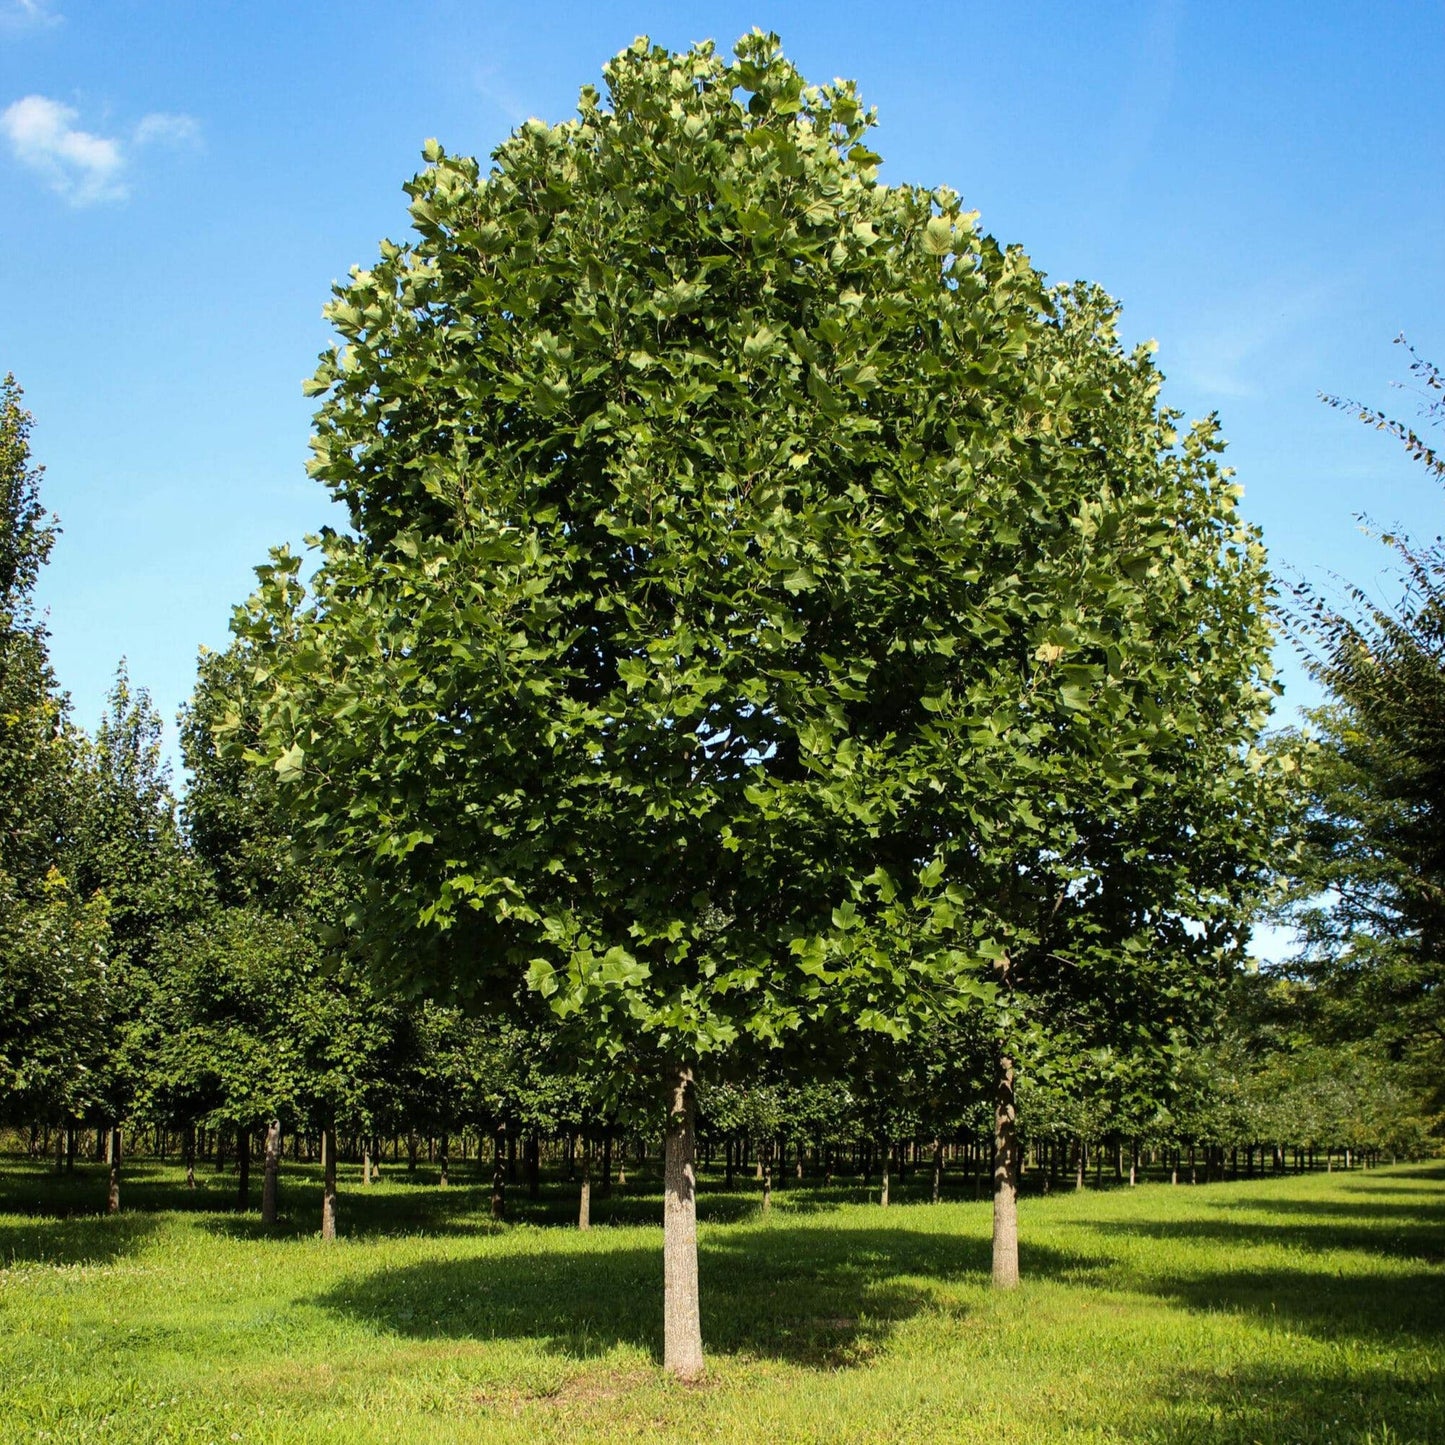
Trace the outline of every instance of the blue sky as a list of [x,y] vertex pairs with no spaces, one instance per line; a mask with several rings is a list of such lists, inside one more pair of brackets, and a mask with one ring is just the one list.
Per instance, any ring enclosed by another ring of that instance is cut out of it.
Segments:
[[[407,230],[402,182],[418,169],[423,139],[485,155],[528,115],[561,120],[606,59],[642,32],[677,49],[704,37],[726,46],[754,24],[773,29],[810,80],[853,77],[879,113],[885,179],[953,185],[999,239],[1021,243],[1053,279],[1091,278],[1123,301],[1126,337],[1158,339],[1168,401],[1192,416],[1218,409],[1247,500],[1278,569],[1320,577],[1329,569],[1388,594],[1384,549],[1359,533],[1357,512],[1434,536],[1443,499],[1388,440],[1319,404],[1318,390],[1346,393],[1413,416],[1398,332],[1445,363],[1445,184],[1440,149],[1445,3],[1316,3],[881,4],[91,4],[76,0],[0,0],[0,371],[14,370],[36,419],[32,445],[64,533],[42,584],[55,664],[81,723],[93,726],[120,655],[169,717],[189,694],[198,644],[224,646],[229,615],[272,543],[293,542],[329,519],[326,493],[303,475],[310,408],[299,388],[330,336],[319,314],[332,282]],[[1287,655],[1288,706],[1314,697]]]

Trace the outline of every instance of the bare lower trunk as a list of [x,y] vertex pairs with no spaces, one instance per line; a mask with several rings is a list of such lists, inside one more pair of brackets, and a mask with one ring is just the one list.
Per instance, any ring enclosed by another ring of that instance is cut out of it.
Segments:
[[762,1212],[766,1215],[770,1213],[772,1198],[773,1172],[773,1143],[770,1138],[761,1148],[759,1163],[762,1174],[763,1185],[762,1198]]
[[888,1208],[890,1201],[890,1181],[891,1147],[888,1141],[884,1140],[880,1146],[879,1153],[881,1161],[881,1180],[880,1205]]
[[362,1161],[361,1182],[364,1187],[369,1187],[372,1182],[372,1157],[370,1141],[364,1141],[362,1147]]
[[244,1212],[249,1208],[249,1194],[251,1151],[250,1129],[246,1128],[238,1128],[236,1132],[238,1168],[237,1201],[237,1208]]
[[580,1192],[578,1227],[580,1231],[590,1231],[590,1208],[592,1165],[592,1147],[590,1138],[586,1138],[583,1145],[582,1178]]
[[611,1195],[613,1167],[613,1137],[611,1127],[604,1131],[603,1143],[602,1166],[602,1175],[600,1183],[600,1195],[605,1198]]
[[687,1381],[699,1377],[704,1369],[699,1306],[695,1180],[694,1085],[692,1068],[678,1063],[668,1071],[668,1114],[664,1160],[664,1366],[673,1376]]
[[940,1199],[944,1160],[942,1139],[936,1135],[933,1141],[933,1165],[931,1202],[938,1203]]
[[193,1122],[186,1126],[184,1138],[185,1173],[187,1190],[195,1190],[196,1130]]
[[494,1161],[491,1198],[491,1215],[494,1220],[502,1220],[505,1216],[505,1194],[507,1169],[506,1128],[504,1123],[498,1125],[495,1136],[494,1149]]
[[113,1126],[109,1133],[108,1155],[109,1159],[109,1175],[107,1209],[108,1214],[117,1214],[120,1209],[120,1181],[122,1157],[122,1132],[119,1126]]
[[[528,1136],[526,1147],[526,1177],[528,1198],[534,1200],[540,1198],[540,1142],[538,1132],[534,1129]],[[604,1170],[603,1195],[608,1192],[610,1165],[610,1145],[607,1166]]]
[[437,1159],[439,1167],[439,1187],[449,1187],[449,1136],[444,1133],[440,1138],[437,1154]]
[[261,1216],[264,1225],[276,1225],[278,1213],[278,1180],[282,1146],[280,1121],[273,1118],[268,1125],[265,1144],[262,1205]]
[[337,1210],[336,1167],[336,1136],[334,1126],[329,1125],[323,1130],[321,1143],[323,1168],[323,1200],[321,1234],[323,1241],[333,1241],[336,1237]]
[[1006,1054],[1000,1054],[997,1063],[995,1102],[994,1160],[993,1175],[994,1192],[992,1282],[996,1288],[1015,1288],[1019,1282],[1017,1210],[1015,1172],[1016,1138],[1015,1128],[1014,1060]]

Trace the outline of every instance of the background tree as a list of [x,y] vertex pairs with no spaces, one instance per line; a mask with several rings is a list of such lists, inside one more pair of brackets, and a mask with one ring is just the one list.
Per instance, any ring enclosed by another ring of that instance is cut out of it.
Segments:
[[77,776],[83,741],[68,724],[66,699],[59,690],[49,661],[46,630],[34,610],[33,589],[58,532],[39,499],[42,469],[32,464],[29,445],[31,419],[12,375],[0,383],[0,1112],[12,1119],[43,1117],[59,1125],[85,1114],[95,1102],[100,1081],[101,1027],[107,1000],[105,964],[108,946],[106,908],[75,870],[68,838],[78,800]]
[[[1352,586],[1337,603],[1306,583],[1294,589],[1293,623],[1313,673],[1334,699],[1310,715],[1311,743],[1303,749],[1306,792],[1289,908],[1304,943],[1298,968],[1323,989],[1339,1037],[1373,1037],[1406,1065],[1426,1070],[1437,1112],[1445,1106],[1445,541],[1422,542],[1386,532],[1381,538],[1399,562],[1401,591],[1397,603],[1384,605]],[[1424,392],[1420,430],[1336,397],[1325,400],[1394,436],[1434,479],[1445,481],[1445,459],[1421,434],[1445,420],[1445,378],[1436,366],[1412,354],[1411,374]]]

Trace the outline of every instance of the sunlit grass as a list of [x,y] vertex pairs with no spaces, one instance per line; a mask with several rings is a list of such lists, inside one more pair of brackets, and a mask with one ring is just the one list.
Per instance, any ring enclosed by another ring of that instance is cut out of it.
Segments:
[[654,1181],[637,1179],[593,1207],[603,1226],[583,1235],[564,1226],[574,1200],[560,1181],[537,1206],[513,1200],[520,1222],[494,1228],[480,1181],[442,1191],[404,1176],[344,1195],[343,1240],[328,1248],[312,1235],[319,1206],[315,1181],[290,1165],[282,1226],[273,1236],[232,1208],[233,1183],[203,1170],[198,1195],[187,1196],[174,1169],[142,1165],[130,1172],[120,1218],[83,1214],[104,1196],[94,1165],[70,1182],[14,1160],[0,1168],[0,1438],[55,1441],[841,1441],[1439,1441],[1445,1436],[1445,1174],[1431,1165],[1197,1187],[1158,1186],[1027,1199],[1022,1209],[1025,1287],[1003,1297],[989,1291],[987,1203],[867,1205],[859,1188],[784,1190],[765,1221],[750,1190],[706,1190],[701,1201],[706,1383],[676,1386],[660,1370],[660,1235]]

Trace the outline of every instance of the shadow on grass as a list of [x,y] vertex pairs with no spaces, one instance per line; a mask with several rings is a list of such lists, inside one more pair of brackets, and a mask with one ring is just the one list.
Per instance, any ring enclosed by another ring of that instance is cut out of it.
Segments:
[[[725,1354],[771,1358],[825,1370],[864,1364],[900,1322],[938,1305],[934,1284],[968,1277],[982,1282],[990,1266],[990,1241],[897,1227],[856,1229],[774,1226],[706,1238],[700,1243],[703,1331],[709,1350]],[[569,1359],[586,1360],[627,1344],[661,1359],[661,1248],[600,1248],[596,1239],[577,1246],[488,1255],[482,1259],[431,1261],[378,1272],[328,1292],[315,1303],[395,1334],[425,1339],[533,1339]],[[1080,1281],[1107,1267],[1107,1259],[1035,1246],[1025,1250],[1028,1271]]]
[[1194,1442],[1204,1445],[1257,1445],[1261,1442],[1289,1442],[1293,1445],[1334,1445],[1342,1440],[1380,1445],[1420,1445],[1445,1438],[1445,1392],[1427,1369],[1310,1370],[1289,1368],[1277,1363],[1214,1370],[1202,1367],[1177,1374],[1158,1395],[1144,1394],[1116,1402],[1108,1417],[1098,1422],[1103,1429],[1122,1438]]
[[53,1219],[40,1219],[20,1217],[0,1218],[0,1266],[8,1267],[20,1263],[77,1265],[110,1263],[132,1253],[143,1245],[156,1231],[156,1222],[152,1216],[136,1214],[98,1215]]
[[[1258,1246],[1281,1245],[1313,1254],[1341,1251],[1433,1264],[1445,1263],[1445,1218],[1422,1219],[1420,1211],[1411,1211],[1405,1218],[1368,1207],[1346,1222],[1333,1217],[1313,1224],[1301,1221],[1275,1222],[1258,1212],[1236,1219],[1222,1217],[1168,1221],[1091,1222],[1086,1228],[1101,1236],[1142,1237],[1185,1242],[1212,1242],[1240,1249]],[[1380,1221],[1374,1226],[1367,1222],[1372,1218]]]

